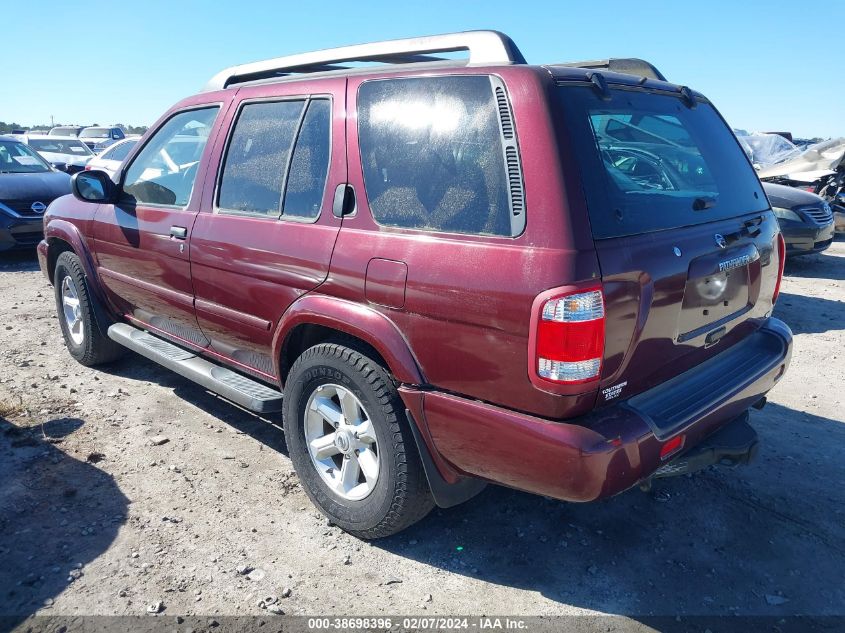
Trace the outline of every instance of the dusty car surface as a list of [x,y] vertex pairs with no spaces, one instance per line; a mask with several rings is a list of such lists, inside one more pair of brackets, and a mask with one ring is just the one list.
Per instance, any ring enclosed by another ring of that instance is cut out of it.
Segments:
[[[38,255],[42,269],[54,286],[60,325],[70,354],[85,366],[108,362],[129,348],[255,412],[282,411],[290,456],[308,496],[337,525],[365,539],[393,534],[423,517],[435,504],[446,507],[473,497],[488,481],[568,501],[595,501],[658,477],[681,474],[718,462],[744,463],[759,445],[747,414],[783,376],[790,361],[790,328],[772,316],[786,255],[783,238],[754,170],[721,116],[703,95],[661,79],[652,66],[634,60],[529,66],[509,37],[485,31],[360,45],[236,66],[214,76],[204,91],[175,105],[151,128],[113,177],[93,169],[73,176],[74,194],[51,205]],[[464,60],[440,57],[457,50],[468,54]]]
[[830,247],[834,236],[834,217],[830,206],[824,199],[812,193],[791,187],[769,183],[762,184],[777,218],[785,241],[787,256],[821,252]]

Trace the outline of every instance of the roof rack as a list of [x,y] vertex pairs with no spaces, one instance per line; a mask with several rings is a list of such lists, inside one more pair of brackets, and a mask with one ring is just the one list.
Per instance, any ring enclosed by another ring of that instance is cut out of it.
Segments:
[[602,69],[615,72],[645,77],[662,81],[667,81],[664,75],[652,64],[644,60],[637,58],[609,58],[611,59],[574,62],[570,62],[553,64],[553,66],[575,67],[579,68],[596,69]]
[[380,62],[386,64],[401,64],[451,60],[431,54],[468,51],[467,64],[525,64],[525,59],[509,36],[497,31],[482,30],[370,43],[304,53],[230,67],[216,74],[204,87],[204,92],[222,89],[235,84],[264,79],[282,78],[288,75],[348,69],[343,63],[368,62]]

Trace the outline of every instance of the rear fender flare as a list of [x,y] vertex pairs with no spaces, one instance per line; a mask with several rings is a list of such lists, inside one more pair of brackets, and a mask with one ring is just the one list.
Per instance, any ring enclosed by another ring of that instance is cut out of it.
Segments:
[[273,357],[277,375],[281,376],[281,360],[284,347],[289,335],[297,326],[305,324],[327,327],[360,339],[373,347],[387,363],[387,368],[400,383],[412,385],[424,385],[425,381],[419,366],[407,342],[393,322],[385,315],[365,305],[324,295],[308,294],[295,301],[283,315],[276,329],[273,341]]

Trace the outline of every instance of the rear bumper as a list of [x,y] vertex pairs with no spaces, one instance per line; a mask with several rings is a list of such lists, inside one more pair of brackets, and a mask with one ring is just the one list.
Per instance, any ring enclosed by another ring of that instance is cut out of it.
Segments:
[[804,226],[790,227],[782,231],[787,250],[788,255],[806,254],[824,251],[829,247],[832,242],[834,235],[834,223],[833,222],[823,227]]
[[[791,357],[792,333],[784,323],[770,317],[763,327],[740,343],[678,377],[630,400],[599,410],[578,420],[579,424],[554,422],[438,392],[426,392],[423,397],[424,419],[431,442],[438,455],[460,472],[519,489],[568,501],[589,501],[617,494],[654,475],[667,461],[659,457],[662,445],[679,434],[684,436],[683,451],[692,451],[698,444],[741,415],[764,396],[785,373]],[[712,376],[732,374],[731,380],[713,380]],[[738,366],[737,357],[752,359]],[[713,389],[702,389],[703,384],[713,385]]]

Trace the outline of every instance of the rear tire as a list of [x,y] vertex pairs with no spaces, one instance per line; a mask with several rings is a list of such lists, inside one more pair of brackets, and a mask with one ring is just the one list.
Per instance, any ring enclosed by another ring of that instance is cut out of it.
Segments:
[[284,402],[284,426],[290,457],[305,491],[314,504],[336,525],[362,539],[382,538],[397,533],[426,516],[435,507],[402,402],[385,369],[364,354],[339,344],[325,343],[308,349],[295,362],[287,378]]
[[64,251],[57,259],[54,276],[54,286],[58,317],[67,349],[75,360],[86,366],[93,366],[113,361],[123,355],[125,349],[102,333],[98,324],[93,306],[93,300],[79,257],[71,251]]

